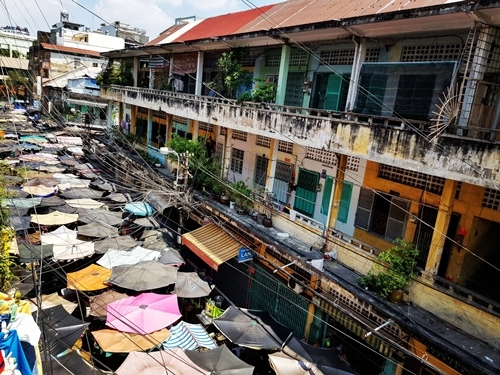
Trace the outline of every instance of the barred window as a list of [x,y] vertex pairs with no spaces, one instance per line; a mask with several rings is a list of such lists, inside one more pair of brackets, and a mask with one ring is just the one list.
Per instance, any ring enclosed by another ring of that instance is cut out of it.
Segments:
[[482,202],[482,206],[491,209],[500,211],[500,190],[490,189],[492,188],[486,188],[485,191]]
[[335,153],[330,151],[320,149],[312,147],[307,147],[306,152],[306,156],[304,156],[308,159],[314,160],[325,164],[335,165],[337,162],[337,158]]
[[441,195],[444,188],[445,179],[441,177],[433,176],[426,174],[405,169],[383,164],[379,164],[379,170],[378,177],[403,184],[405,185],[414,187],[437,194]]
[[265,186],[266,182],[268,165],[269,163],[269,159],[264,156],[259,156],[259,154],[256,158],[255,170],[254,181],[255,184],[261,186]]
[[402,47],[401,57],[400,61],[403,62],[435,61],[456,61],[460,59],[463,48],[462,43],[456,43],[454,44],[439,44],[417,45],[407,45]]
[[232,148],[231,159],[230,167],[231,171],[238,173],[242,173],[243,170],[244,152],[243,150]]
[[214,156],[216,160],[222,161],[223,158],[224,144],[220,142],[217,142],[216,145],[215,152]]
[[294,143],[290,142],[279,140],[278,145],[278,151],[287,153],[292,154],[293,152],[293,144]]
[[200,122],[199,125],[199,130],[204,130],[208,132],[213,132],[213,124],[203,123],[205,122]]
[[174,115],[173,117],[172,115],[172,121],[175,122],[182,124],[187,124],[187,119],[184,117]]
[[280,66],[281,56],[280,54],[267,54],[266,57],[265,62],[265,66],[268,67],[278,67]]
[[331,50],[321,51],[320,56],[320,65],[353,65],[355,50],[350,48],[349,49]]
[[359,171],[360,159],[359,157],[348,156],[347,160],[347,164],[346,169],[348,170],[355,171]]
[[256,140],[256,145],[268,148],[270,148],[271,140],[271,139],[272,138],[259,135],[257,135]]
[[365,59],[364,61],[367,62],[379,62],[380,48],[370,48],[366,50]]
[[307,65],[307,58],[308,54],[304,51],[299,51],[301,52],[291,52],[289,62],[289,66],[303,66]]
[[246,142],[247,140],[247,132],[237,130],[233,130],[232,135],[232,139],[236,140],[240,140]]

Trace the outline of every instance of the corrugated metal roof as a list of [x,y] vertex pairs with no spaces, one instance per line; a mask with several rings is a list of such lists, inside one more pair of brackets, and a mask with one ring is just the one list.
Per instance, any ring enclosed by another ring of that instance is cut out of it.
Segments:
[[53,51],[70,53],[82,55],[85,55],[100,56],[100,52],[90,50],[82,49],[71,47],[64,46],[45,43],[41,43],[42,48],[47,50],[51,50]]
[[205,19],[197,25],[184,33],[172,42],[183,42],[187,41],[234,34],[247,25],[251,21],[260,17],[277,5],[268,5],[265,6],[240,12],[226,14]]
[[177,31],[183,28],[187,24],[180,24],[178,25],[174,25],[170,27],[160,34],[160,35],[146,43],[145,46],[150,46],[162,43],[164,40]]

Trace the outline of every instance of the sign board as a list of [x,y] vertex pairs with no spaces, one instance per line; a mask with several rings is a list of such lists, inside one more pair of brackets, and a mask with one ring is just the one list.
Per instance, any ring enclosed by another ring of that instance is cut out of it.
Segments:
[[244,247],[242,247],[238,249],[238,263],[240,263],[248,261],[253,259],[253,254],[251,249]]

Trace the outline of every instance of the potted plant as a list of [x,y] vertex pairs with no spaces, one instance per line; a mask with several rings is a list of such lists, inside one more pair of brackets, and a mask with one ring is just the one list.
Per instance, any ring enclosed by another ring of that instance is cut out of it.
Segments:
[[252,190],[245,182],[241,180],[234,182],[230,185],[231,189],[230,196],[231,201],[234,201],[236,206],[235,208],[238,214],[242,214],[246,213],[251,205],[250,194],[251,196]]
[[359,284],[364,287],[374,289],[381,297],[385,298],[389,297],[393,302],[398,302],[402,300],[403,292],[404,288],[408,286],[416,276],[415,265],[416,267],[416,258],[419,252],[415,245],[400,239],[396,239],[392,247],[382,252],[377,256],[374,267],[365,275],[359,278]]

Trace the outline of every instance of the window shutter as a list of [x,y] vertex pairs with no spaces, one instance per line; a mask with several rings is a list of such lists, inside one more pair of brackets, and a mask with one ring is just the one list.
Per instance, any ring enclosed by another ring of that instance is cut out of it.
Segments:
[[342,76],[335,74],[329,74],[324,104],[324,109],[331,110],[338,110],[340,98],[342,83]]
[[404,233],[406,221],[406,212],[408,208],[409,203],[404,200],[396,198],[392,198],[390,211],[389,212],[389,218],[388,218],[385,236],[388,239],[392,241],[398,238],[404,238]]
[[355,226],[368,230],[370,225],[371,213],[373,203],[374,193],[373,191],[369,189],[361,188],[356,215],[355,222]]
[[347,221],[351,198],[352,192],[353,184],[349,182],[344,182],[343,184],[341,197],[340,202],[338,215],[337,220],[343,223],[346,223]]
[[326,180],[325,180],[322,199],[321,212],[324,215],[328,215],[328,214],[330,207],[330,203],[333,184],[333,179],[331,176],[327,176]]

